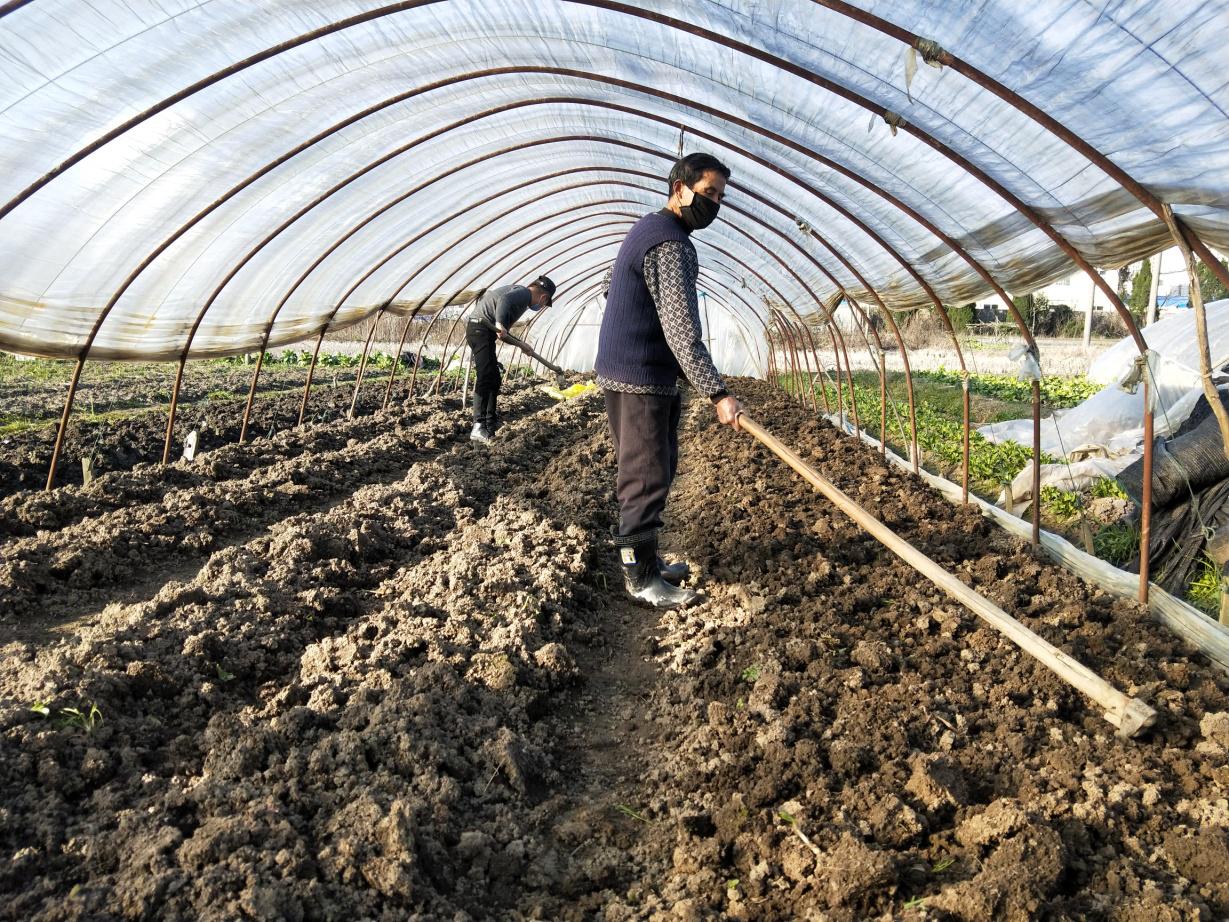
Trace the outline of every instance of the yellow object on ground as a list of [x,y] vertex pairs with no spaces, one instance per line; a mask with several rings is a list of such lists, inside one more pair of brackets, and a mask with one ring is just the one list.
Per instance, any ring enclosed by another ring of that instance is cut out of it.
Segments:
[[560,401],[574,398],[590,392],[596,390],[597,386],[596,382],[580,382],[569,386],[568,388],[561,390],[551,385],[543,385],[542,390],[555,399]]

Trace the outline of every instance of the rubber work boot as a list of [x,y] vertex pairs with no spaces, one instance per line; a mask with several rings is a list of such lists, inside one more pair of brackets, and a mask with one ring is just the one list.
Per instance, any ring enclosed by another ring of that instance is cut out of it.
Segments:
[[657,559],[658,570],[663,580],[673,585],[677,586],[690,575],[690,568],[685,562],[669,563],[658,554]]
[[687,607],[700,601],[702,596],[694,590],[677,587],[663,580],[658,564],[656,531],[630,536],[615,537],[615,541],[618,548],[628,593],[636,600],[660,609],[671,609]]
[[487,427],[485,416],[486,410],[486,394],[480,395],[475,393],[472,399],[474,424],[470,436],[471,440],[485,443],[491,441],[491,434]]

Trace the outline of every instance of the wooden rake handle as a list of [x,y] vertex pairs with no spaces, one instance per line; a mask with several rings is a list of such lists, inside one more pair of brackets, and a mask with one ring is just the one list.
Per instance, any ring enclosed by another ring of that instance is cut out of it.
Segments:
[[[503,341],[519,349],[528,356],[537,360],[546,367],[558,375],[566,374],[564,369],[552,363],[536,351],[525,342],[505,331]],[[484,320],[481,325],[493,332],[498,333],[498,329],[492,324]]]

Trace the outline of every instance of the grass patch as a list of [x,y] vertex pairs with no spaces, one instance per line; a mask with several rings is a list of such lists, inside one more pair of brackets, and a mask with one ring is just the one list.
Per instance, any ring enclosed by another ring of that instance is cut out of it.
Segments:
[[1223,587],[1220,568],[1209,558],[1205,556],[1200,560],[1200,569],[1191,584],[1186,594],[1186,600],[1209,615],[1218,615]]
[[[914,391],[921,462],[945,475],[958,477],[963,455],[962,446],[963,390],[959,383],[954,384],[942,377],[923,378],[914,374]],[[1031,449],[1014,442],[993,443],[973,430],[970,434],[970,474],[973,490],[990,499],[1032,460]],[[907,393],[903,373],[889,372],[887,444],[900,454],[908,456],[908,412]],[[970,401],[970,423],[972,429],[989,423],[1031,415],[1031,403],[990,396],[980,396]],[[862,427],[878,438],[880,417],[880,386],[878,374],[872,371],[854,373],[856,405]],[[835,412],[835,394],[826,383],[830,400]],[[1042,463],[1052,463],[1055,459],[1043,453]]]

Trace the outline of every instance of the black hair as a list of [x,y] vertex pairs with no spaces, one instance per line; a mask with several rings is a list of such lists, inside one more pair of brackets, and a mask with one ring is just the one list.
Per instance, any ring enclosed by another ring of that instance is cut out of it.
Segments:
[[673,194],[674,183],[681,180],[689,188],[699,181],[706,172],[715,171],[728,181],[731,175],[730,169],[715,157],[705,153],[692,153],[676,161],[669,174],[668,181],[668,194]]

